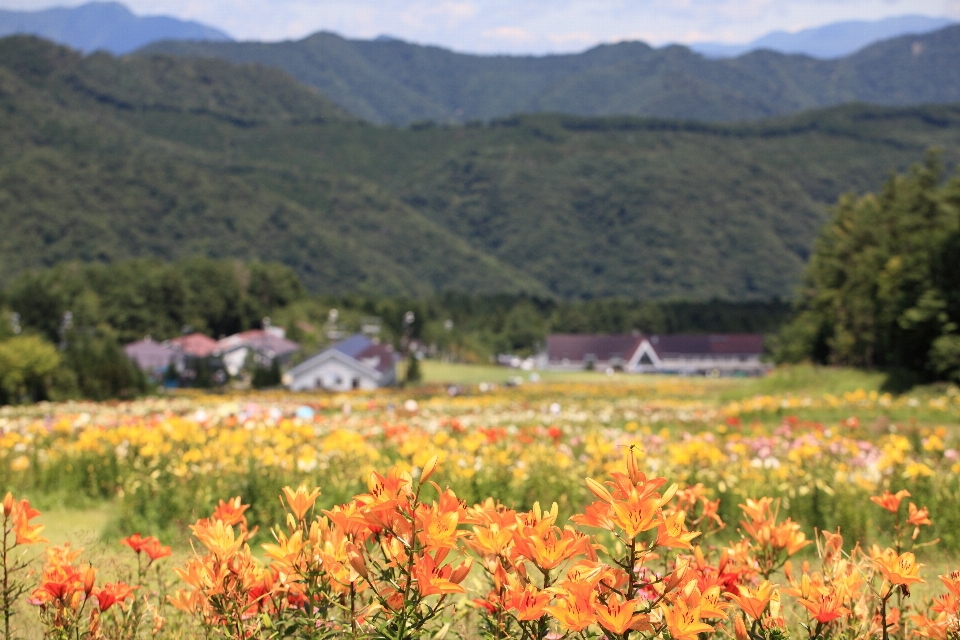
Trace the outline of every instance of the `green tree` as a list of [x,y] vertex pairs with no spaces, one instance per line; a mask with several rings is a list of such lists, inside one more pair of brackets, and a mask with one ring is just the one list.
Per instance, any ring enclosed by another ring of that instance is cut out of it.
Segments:
[[32,402],[47,399],[51,378],[60,364],[60,357],[55,347],[40,336],[28,335],[12,337],[0,343],[0,405],[25,401]]
[[956,250],[960,247],[960,176],[941,186],[939,180],[941,169],[936,154],[930,154],[925,164],[916,166],[904,176],[891,176],[880,193],[861,197],[845,196],[838,203],[833,220],[824,228],[811,257],[797,304],[797,317],[781,332],[779,358],[788,361],[810,359],[818,362],[852,366],[898,368],[926,377],[952,376],[960,368],[957,331],[960,320],[960,278],[957,274]]
[[419,382],[422,380],[422,374],[420,360],[414,351],[410,351],[408,358],[408,361],[404,381],[405,384],[411,384]]
[[131,398],[147,392],[147,383],[145,375],[126,355],[112,334],[105,330],[95,331],[84,330],[71,332],[67,337],[66,349],[63,356],[65,365],[74,372],[78,390],[83,397],[95,400],[104,400],[114,398]]
[[534,351],[539,343],[544,340],[547,330],[546,322],[543,316],[530,301],[522,301],[511,309],[504,318],[503,331],[509,351],[521,354],[528,354]]

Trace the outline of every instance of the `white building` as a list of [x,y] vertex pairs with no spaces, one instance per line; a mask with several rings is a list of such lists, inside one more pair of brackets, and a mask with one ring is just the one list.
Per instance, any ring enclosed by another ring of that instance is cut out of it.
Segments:
[[546,353],[540,355],[541,368],[556,370],[576,370],[593,369],[602,371],[611,368],[628,372],[651,373],[708,374],[738,374],[759,375],[771,368],[763,360],[763,336],[759,334],[711,334],[703,335],[685,334],[643,335],[639,334],[604,336],[576,334],[557,334],[548,336]]
[[284,377],[284,384],[293,391],[301,391],[319,389],[335,391],[345,391],[357,389],[369,390],[384,386],[390,386],[396,382],[396,355],[391,346],[376,343],[364,336],[358,334],[320,352],[288,371]]

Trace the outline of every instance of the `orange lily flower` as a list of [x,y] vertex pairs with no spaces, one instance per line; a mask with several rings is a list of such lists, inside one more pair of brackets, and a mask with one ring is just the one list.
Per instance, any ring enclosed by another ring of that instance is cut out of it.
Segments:
[[700,535],[700,532],[696,531],[692,532],[684,530],[685,511],[678,511],[666,519],[658,526],[657,546],[673,548],[681,548],[692,549],[691,540]]
[[291,568],[295,566],[304,547],[301,530],[296,530],[289,538],[282,532],[274,533],[278,544],[262,544],[261,547],[265,552],[266,556],[286,566]]
[[925,582],[919,575],[919,569],[924,565],[916,563],[914,553],[908,552],[898,556],[893,549],[888,548],[873,560],[875,564],[885,578],[893,585],[906,585]]
[[139,533],[136,533],[121,540],[120,543],[131,548],[134,552],[138,554],[142,551],[144,546],[149,539],[150,538],[142,538]]
[[871,501],[892,513],[897,513],[902,499],[911,495],[908,490],[899,490],[896,494],[892,494],[889,490],[885,490],[881,496],[874,496],[870,498]]
[[721,589],[719,585],[714,585],[703,592],[700,598],[699,603],[702,618],[716,618],[727,619],[726,611],[731,605],[720,600],[721,594]]
[[122,582],[115,583],[107,583],[95,593],[97,599],[100,612],[106,611],[115,604],[119,603],[122,609],[126,599],[133,597],[135,589],[140,587],[132,587]]
[[671,607],[664,603],[660,605],[663,617],[672,640],[695,640],[700,633],[707,633],[713,631],[713,626],[700,621],[700,607],[689,608],[684,600],[680,599]]
[[202,610],[205,603],[205,599],[203,595],[199,590],[193,589],[188,590],[182,589],[176,591],[174,594],[167,596],[167,601],[177,609],[189,614],[195,614]]
[[320,489],[315,487],[313,491],[308,491],[305,485],[301,484],[295,491],[286,485],[282,490],[284,495],[281,499],[285,496],[287,505],[298,521],[302,521],[307,513],[314,505],[320,493]]
[[563,562],[579,554],[587,552],[589,541],[587,537],[571,528],[566,528],[561,534],[558,528],[552,526],[541,535],[528,535],[529,529],[513,532],[514,548],[520,555],[536,564],[540,569],[547,570],[554,568]]
[[842,601],[835,593],[821,597],[818,602],[806,599],[798,599],[799,603],[811,612],[816,620],[820,623],[827,623],[838,618],[849,615],[850,611],[842,606]]
[[146,544],[142,548],[143,552],[153,561],[173,555],[171,547],[162,545],[158,539],[154,537],[150,537]]
[[933,603],[932,610],[937,613],[945,613],[957,616],[960,611],[960,601],[951,593],[947,593],[935,598]]
[[747,499],[745,504],[738,505],[747,517],[754,523],[766,522],[771,516],[770,511],[773,499],[769,497],[764,497],[757,500],[751,499]]
[[426,547],[434,549],[438,548],[457,549],[457,540],[468,533],[464,531],[458,531],[457,527],[459,523],[459,514],[455,512],[439,513],[431,509],[423,509],[421,517],[422,529],[419,533],[420,542]]
[[491,556],[504,555],[512,542],[513,538],[511,529],[501,528],[497,523],[493,523],[488,527],[474,527],[473,532],[473,536],[465,541],[466,546],[480,554],[486,556]]
[[3,507],[2,513],[5,518],[9,517],[12,522],[16,545],[31,545],[48,541],[40,536],[40,532],[46,527],[41,524],[31,524],[29,521],[41,515],[39,511],[31,507],[29,501],[25,499],[16,502],[11,493],[7,493],[2,503]]
[[417,581],[418,589],[422,596],[437,595],[444,595],[452,593],[465,593],[465,589],[459,584],[469,572],[472,561],[468,559],[454,571],[452,565],[440,565],[446,556],[446,550],[440,550],[433,557],[426,553],[415,560],[414,567],[414,575]]
[[731,594],[730,598],[737,603],[744,612],[754,620],[759,620],[770,603],[775,593],[776,586],[768,581],[764,580],[753,592],[746,586],[739,586],[739,595]]
[[636,629],[643,626],[649,627],[649,616],[645,614],[635,614],[635,610],[641,599],[636,599],[620,602],[617,596],[611,596],[606,603],[597,603],[595,610],[597,621],[602,627],[615,634],[622,634],[629,629]]
[[952,637],[950,633],[951,619],[945,614],[940,614],[935,620],[923,615],[919,615],[910,616],[910,620],[917,626],[914,632],[917,636],[934,640],[947,640]]
[[244,536],[236,537],[232,526],[225,525],[223,521],[217,520],[212,523],[205,521],[199,521],[190,527],[196,537],[218,560],[223,561],[237,553],[243,545],[245,540]]
[[596,621],[594,613],[595,609],[595,597],[592,591],[589,599],[580,594],[575,594],[558,590],[559,592],[558,605],[544,607],[546,611],[557,620],[564,629],[577,632],[582,630]]
[[960,571],[956,571],[947,576],[944,575],[938,576],[949,592],[959,599],[960,599]]
[[535,620],[541,617],[545,606],[549,603],[552,598],[551,593],[544,591],[539,591],[535,586],[531,584],[521,591],[511,590],[507,592],[505,599],[506,608],[516,610],[518,620],[526,621]]
[[907,519],[907,523],[918,527],[922,525],[933,525],[929,518],[929,512],[927,507],[919,508],[912,502],[909,505],[909,514]]
[[910,502],[908,514],[907,523],[915,527],[912,535],[912,539],[916,539],[920,532],[920,526],[928,526],[932,525],[927,507],[920,508],[918,509],[914,503]]
[[369,525],[360,510],[361,504],[355,500],[343,505],[337,505],[332,509],[323,511],[324,515],[337,527],[347,534],[357,537],[365,539],[370,532]]
[[211,520],[219,520],[230,526],[238,525],[247,526],[247,521],[244,513],[250,506],[242,504],[240,495],[225,501],[221,499],[218,506],[211,517]]

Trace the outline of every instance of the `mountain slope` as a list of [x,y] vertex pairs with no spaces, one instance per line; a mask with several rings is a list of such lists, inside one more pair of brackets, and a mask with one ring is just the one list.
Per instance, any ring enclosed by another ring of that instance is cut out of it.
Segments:
[[310,289],[339,294],[359,290],[396,295],[442,291],[519,292],[577,298],[620,296],[631,298],[756,299],[790,295],[830,206],[842,192],[876,190],[888,171],[908,168],[932,145],[945,148],[947,165],[956,164],[960,140],[960,106],[893,108],[852,105],[751,124],[724,125],[672,120],[531,115],[466,126],[378,127],[338,113],[323,98],[276,70],[211,61],[78,55],[32,38],[0,40],[0,229],[0,275],[70,259],[109,261],[138,255],[168,259],[196,255],[282,261],[296,269]]
[[356,41],[323,32],[295,42],[261,43],[163,42],[147,46],[142,53],[165,53],[188,57],[212,57],[242,63],[258,63],[282,69],[301,81],[316,88],[349,111],[373,122],[403,124],[421,120],[459,122],[508,116],[513,114],[552,111],[590,116],[627,115],[724,121],[756,119],[856,101],[887,105],[960,102],[960,25],[931,33],[888,40],[836,61],[758,51],[735,59],[709,60],[679,45],[656,50],[638,41],[600,46],[580,54],[537,57],[474,56],[392,40]]
[[906,35],[922,34],[941,29],[956,23],[955,20],[917,15],[907,15],[872,21],[844,21],[807,29],[796,32],[776,31],[765,35],[749,43],[736,45],[713,43],[699,43],[691,45],[692,50],[711,58],[740,56],[749,52],[763,49],[786,54],[799,54],[817,58],[828,59],[846,56],[877,42]]
[[159,16],[139,17],[130,12],[124,5],[116,2],[92,2],[76,7],[59,7],[35,11],[24,11],[0,10],[0,37],[17,34],[27,34],[42,37],[84,52],[102,50],[117,54],[127,53],[159,40],[187,40],[230,41],[230,36],[214,28],[195,22]]
[[[229,66],[217,61],[188,62],[162,58],[117,60],[103,54],[86,58],[36,39],[19,37],[0,41],[0,160],[0,269],[5,275],[70,259],[109,261],[142,255],[170,259],[195,255],[273,260],[293,265],[311,288],[335,291],[370,290],[421,295],[446,288],[546,292],[535,280],[473,249],[369,181],[343,174],[301,176],[294,167],[272,167],[236,157],[231,151],[231,135],[301,120],[319,128],[336,121],[337,109],[310,90],[271,69]],[[144,133],[123,120],[153,117],[170,118],[173,131],[181,134],[197,122],[210,125],[217,152],[211,153]],[[276,183],[295,184],[314,199],[309,208],[272,187]]]

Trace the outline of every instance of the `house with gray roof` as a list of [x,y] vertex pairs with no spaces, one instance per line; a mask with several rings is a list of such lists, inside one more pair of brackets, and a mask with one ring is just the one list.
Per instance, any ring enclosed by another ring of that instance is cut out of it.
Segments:
[[284,376],[284,383],[290,390],[297,391],[317,390],[346,391],[360,389],[369,390],[396,384],[396,354],[391,346],[376,342],[359,333],[321,351],[288,371]]

